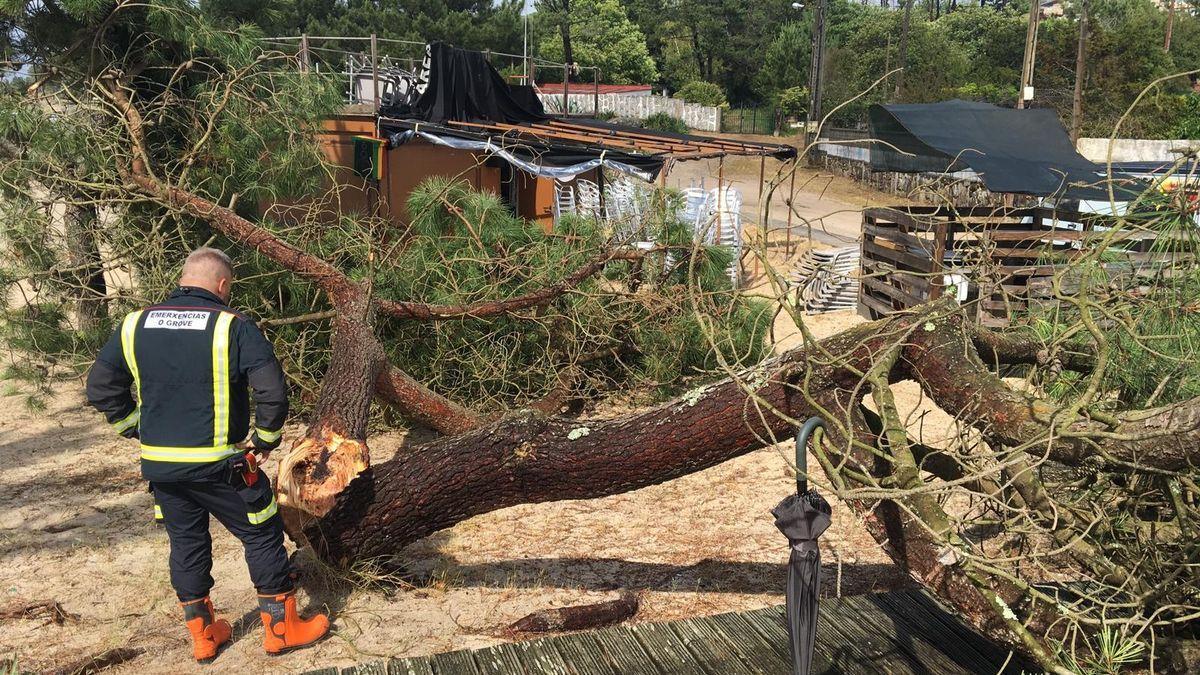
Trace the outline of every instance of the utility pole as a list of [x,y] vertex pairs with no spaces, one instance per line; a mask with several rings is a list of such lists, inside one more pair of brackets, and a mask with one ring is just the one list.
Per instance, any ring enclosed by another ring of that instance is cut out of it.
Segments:
[[1030,0],[1031,3],[1027,31],[1021,80],[1018,93],[1017,108],[1024,109],[1027,98],[1032,98],[1031,86],[1035,61],[1038,24],[1040,16],[1039,0]]
[[[905,74],[908,63],[908,41],[910,29],[911,12],[914,0],[905,0],[904,5],[900,36],[899,53],[900,51],[900,70],[897,74],[895,88],[892,101],[899,102],[904,82]],[[891,69],[884,68],[886,73]]]
[[1082,121],[1082,99],[1083,85],[1085,78],[1086,52],[1086,44],[1088,28],[1087,0],[1080,0],[1079,31],[1075,69],[1070,137],[1073,144],[1079,140]]
[[819,125],[822,118],[821,104],[823,84],[823,74],[825,26],[825,12],[827,5],[827,0],[816,0],[812,38],[812,56],[810,66],[810,76],[809,80],[810,100],[806,130],[806,145],[810,144],[816,140]]

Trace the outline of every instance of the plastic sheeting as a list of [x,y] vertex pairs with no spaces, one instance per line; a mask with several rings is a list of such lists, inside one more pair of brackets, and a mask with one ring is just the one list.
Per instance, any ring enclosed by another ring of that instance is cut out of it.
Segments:
[[548,148],[535,148],[528,145],[517,143],[506,144],[502,139],[487,136],[475,137],[428,130],[415,123],[411,128],[389,135],[389,142],[392,147],[401,145],[416,137],[441,146],[486,153],[503,159],[519,169],[537,176],[569,181],[578,175],[602,166],[648,181],[653,181],[662,169],[662,160],[599,150],[589,154],[575,150],[565,151]]

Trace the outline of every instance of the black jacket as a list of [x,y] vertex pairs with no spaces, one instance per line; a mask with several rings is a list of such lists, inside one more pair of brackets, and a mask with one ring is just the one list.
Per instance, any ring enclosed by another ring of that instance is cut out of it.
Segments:
[[184,287],[175,290],[164,303],[129,313],[99,355],[87,378],[87,401],[104,414],[117,433],[141,440],[142,476],[151,481],[185,481],[211,477],[224,469],[227,458],[240,452],[232,446],[246,438],[250,430],[249,387],[254,390],[256,424],[252,439],[255,448],[272,449],[278,446],[288,407],[284,377],[271,345],[254,324],[222,303],[218,297],[200,288]]

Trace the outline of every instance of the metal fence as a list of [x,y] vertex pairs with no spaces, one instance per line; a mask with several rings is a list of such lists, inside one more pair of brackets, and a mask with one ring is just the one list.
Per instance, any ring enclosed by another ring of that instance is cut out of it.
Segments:
[[[773,134],[779,127],[787,127],[780,118],[778,108],[771,106],[759,106],[756,107],[729,108],[723,111],[721,117],[721,131],[725,133],[768,134]],[[784,131],[787,129],[779,128],[778,131]]]
[[[338,77],[344,84],[347,103],[377,105],[403,90],[421,68],[426,55],[427,43],[419,41],[383,38],[376,36],[315,36],[305,35],[262,38],[263,45],[290,57],[297,71],[331,74]],[[532,56],[484,50],[483,55],[510,81],[524,84],[535,72],[541,79],[550,79],[548,73],[567,75],[566,65]],[[594,92],[600,73],[595,66],[576,67],[584,78],[591,76],[593,84],[581,83],[576,93]]]

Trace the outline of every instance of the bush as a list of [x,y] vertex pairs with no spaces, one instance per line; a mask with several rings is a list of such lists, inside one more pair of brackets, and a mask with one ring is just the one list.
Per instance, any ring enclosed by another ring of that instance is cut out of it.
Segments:
[[777,97],[777,101],[780,112],[786,116],[799,118],[805,116],[810,102],[810,97],[808,88],[803,86],[795,86],[780,91]]
[[1190,93],[1177,98],[1173,107],[1174,114],[1169,138],[1193,140],[1200,139],[1200,94]]
[[722,89],[716,84],[699,80],[693,80],[686,84],[676,92],[675,97],[680,98],[690,103],[707,106],[718,107],[727,105],[727,100]]
[[646,129],[666,132],[686,134],[689,130],[687,124],[682,120],[664,112],[660,112],[651,115],[641,121],[641,126]]

